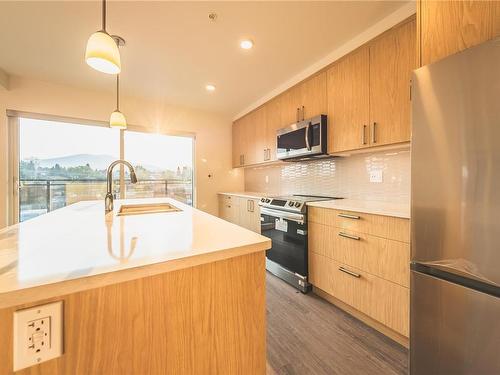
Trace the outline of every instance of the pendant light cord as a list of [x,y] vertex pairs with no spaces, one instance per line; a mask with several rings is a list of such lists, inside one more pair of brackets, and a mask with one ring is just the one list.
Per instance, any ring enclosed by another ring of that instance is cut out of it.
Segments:
[[102,30],[105,31],[106,31],[106,0],[103,0],[102,3]]
[[119,74],[117,74],[117,101],[116,103],[117,107],[117,111],[119,111]]

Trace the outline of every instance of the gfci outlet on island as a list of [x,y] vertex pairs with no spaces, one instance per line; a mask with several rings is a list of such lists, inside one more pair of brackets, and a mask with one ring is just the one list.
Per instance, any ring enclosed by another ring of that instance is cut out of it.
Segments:
[[62,337],[63,330],[62,328],[63,306],[61,301],[14,312],[14,325],[13,330],[14,334],[13,361],[15,371],[38,364],[62,355]]
[[383,181],[383,171],[381,170],[372,170],[370,173],[370,182],[378,183],[382,183]]

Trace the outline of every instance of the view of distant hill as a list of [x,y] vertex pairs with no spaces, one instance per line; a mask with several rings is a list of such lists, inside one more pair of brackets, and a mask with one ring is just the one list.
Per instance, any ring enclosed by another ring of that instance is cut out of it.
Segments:
[[[110,155],[78,154],[74,155],[69,155],[55,158],[43,159],[37,160],[37,166],[44,168],[51,168],[57,164],[61,167],[65,168],[83,166],[87,164],[93,169],[98,170],[104,170],[108,167],[110,163],[117,159],[117,158]],[[161,168],[153,165],[141,165],[146,169],[153,172],[161,171]],[[137,164],[132,161],[132,164]]]

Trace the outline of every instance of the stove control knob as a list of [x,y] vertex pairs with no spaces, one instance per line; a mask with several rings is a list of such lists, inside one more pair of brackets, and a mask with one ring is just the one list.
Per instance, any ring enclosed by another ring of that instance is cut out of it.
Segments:
[[295,202],[295,207],[297,207],[297,208],[301,206],[301,203],[299,202]]
[[271,199],[266,199],[265,201],[266,203],[270,203],[271,201]]
[[261,198],[261,202],[265,203],[266,201],[266,199],[265,198]]
[[292,207],[294,204],[294,203],[295,202],[291,201],[287,203],[289,204],[288,205]]

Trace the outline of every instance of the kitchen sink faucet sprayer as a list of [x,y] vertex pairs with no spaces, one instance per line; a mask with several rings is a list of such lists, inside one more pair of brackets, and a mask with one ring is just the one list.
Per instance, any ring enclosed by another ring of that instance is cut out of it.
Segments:
[[137,183],[137,179],[135,171],[132,165],[128,162],[124,160],[116,160],[109,165],[107,169],[107,193],[105,197],[105,213],[113,211],[113,200],[112,187],[113,181],[112,176],[113,168],[118,164],[123,164],[127,166],[129,170],[131,183],[133,184]]

